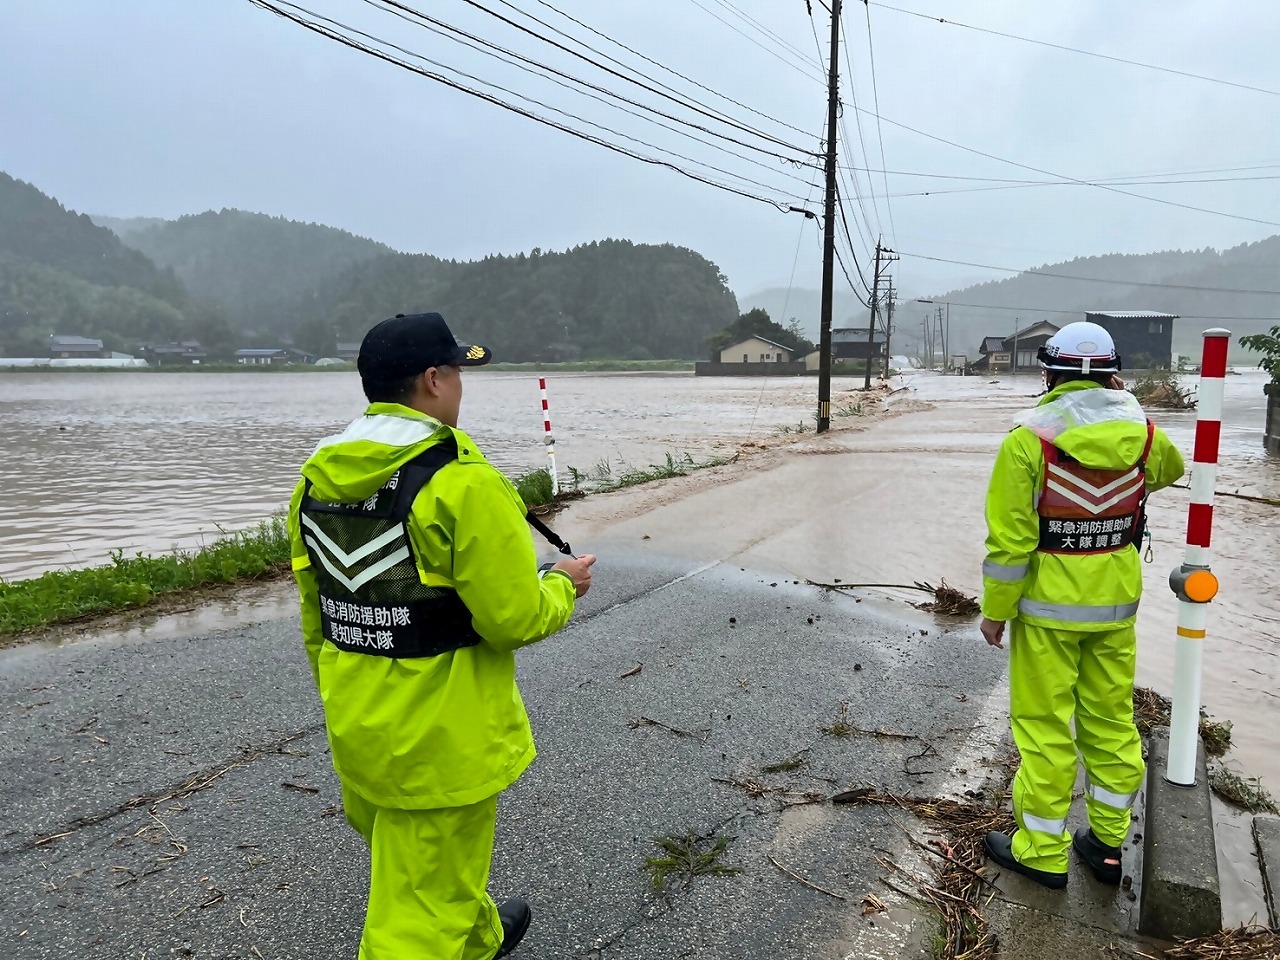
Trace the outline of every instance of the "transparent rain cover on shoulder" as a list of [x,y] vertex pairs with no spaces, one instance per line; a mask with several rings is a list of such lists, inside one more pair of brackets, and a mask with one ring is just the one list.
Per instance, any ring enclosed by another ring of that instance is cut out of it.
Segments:
[[1124,390],[1102,389],[1086,389],[1067,393],[1052,402],[1034,408],[1018,416],[1014,422],[1029,429],[1044,440],[1051,442],[1067,430],[1079,427],[1111,422],[1128,422],[1145,425],[1147,420],[1145,413],[1134,395]]

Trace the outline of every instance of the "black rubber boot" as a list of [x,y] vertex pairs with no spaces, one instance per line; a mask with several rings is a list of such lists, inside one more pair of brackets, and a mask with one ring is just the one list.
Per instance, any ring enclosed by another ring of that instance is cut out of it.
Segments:
[[991,831],[986,836],[984,845],[988,858],[1003,867],[1023,875],[1050,889],[1062,889],[1066,887],[1068,879],[1067,873],[1056,873],[1038,870],[1024,865],[1017,861],[1012,854],[1012,838],[1002,833]]
[[[1122,878],[1121,850],[1101,843],[1089,828],[1083,828],[1076,831],[1073,837],[1073,848],[1085,862],[1099,882],[1110,885],[1119,885]],[[1115,863],[1105,863],[1110,859]]]
[[527,902],[519,899],[510,899],[499,905],[498,910],[504,933],[502,945],[494,959],[506,957],[514,951],[528,930],[532,917],[531,909]]

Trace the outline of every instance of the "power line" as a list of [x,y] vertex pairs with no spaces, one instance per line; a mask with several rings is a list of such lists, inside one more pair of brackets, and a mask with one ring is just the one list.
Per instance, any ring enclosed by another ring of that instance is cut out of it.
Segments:
[[875,0],[864,0],[884,9],[943,24],[967,29],[982,33],[1091,57],[1227,86],[1280,97],[1280,91],[1273,90],[1157,65],[1021,36],[943,18],[897,7]]
[[[728,0],[713,0],[721,7],[730,11],[740,19],[754,27],[759,33],[795,55],[799,59],[806,64],[810,63],[806,54],[776,33],[743,11]],[[819,70],[823,69],[820,57],[815,64]]]
[[1095,278],[1055,273],[1033,268],[1016,268],[948,259],[901,251],[897,251],[900,255],[919,259],[1031,276],[1046,277],[1084,282],[1110,284],[1124,286],[1249,295],[1280,296],[1280,290],[1263,290],[1124,280]]
[[[671,75],[692,84],[701,90],[764,119],[803,135],[808,135],[807,131],[753,108],[687,76],[653,59],[616,39],[602,32],[554,6],[547,0],[535,0],[539,4],[581,27],[596,36],[607,41]],[[605,55],[591,47],[587,47],[603,56]]]
[[873,115],[885,122],[923,137],[973,154],[1052,177],[1056,177],[1121,195],[1225,218],[1271,226],[1280,226],[1280,222],[1259,219],[1195,206],[1161,198],[1147,196],[1100,183],[1067,176],[982,151],[920,130],[903,123],[886,117],[882,118],[863,108],[855,106],[855,110]]
[[[924,302],[936,304],[949,304],[953,306],[977,309],[1012,311],[1034,313],[1066,314],[1088,312],[1082,309],[1033,307],[970,303],[953,300],[944,297],[922,298],[912,302]],[[1207,315],[1178,314],[1177,319],[1192,320],[1272,322],[1280,320],[1280,318],[1264,317]]]
[[[362,37],[438,68],[443,69],[484,86],[521,99],[536,106],[648,148],[758,187],[786,194],[786,188],[764,183],[707,162],[690,157],[669,148],[657,146],[604,125],[553,106],[528,95],[431,59],[423,55],[328,17],[315,13],[287,0],[278,0],[285,6],[307,13],[320,21]],[[544,76],[531,69],[506,60],[499,54],[491,52],[454,37],[447,38],[531,74],[550,81],[576,94],[593,99],[682,136],[803,183],[807,182],[785,171],[775,171],[772,167],[718,144],[703,140],[697,136],[613,104],[591,93],[572,87],[553,76]],[[430,25],[414,24],[437,33]],[[387,10],[402,18],[403,14]]]
[[[1055,181],[1019,182],[990,186],[955,188],[913,192],[905,192],[881,195],[885,197],[901,198],[922,197],[966,193],[1058,186],[1097,186],[1097,181],[1080,182],[1065,180]],[[1113,185],[1131,185],[1154,186],[1253,182],[1280,179],[1280,175],[1265,175],[1244,177],[1181,179],[1156,181],[1148,180],[1112,180],[1107,182]]]
[[[411,19],[407,15],[395,10],[383,10],[424,29],[505,64],[551,82],[578,95],[589,98],[698,143],[801,183],[809,182],[793,174],[738,152],[722,144],[709,141],[689,132],[611,102],[603,97],[589,91],[604,89],[514,53],[498,45],[484,42],[484,46],[456,36],[452,36],[430,24]],[[352,27],[341,25],[352,33],[374,40],[408,55],[459,74],[473,80],[586,123],[646,146],[650,145],[637,139],[547,105],[525,94],[505,88],[429,59],[409,50],[378,38]],[[773,190],[782,189],[688,157],[668,148],[655,148],[679,158],[731,176],[738,176],[747,183]],[[338,21],[316,14],[311,14],[324,22],[340,26]],[[779,154],[768,151],[760,151],[789,163],[793,162]],[[284,5],[297,9],[304,9],[287,0],[280,0]],[[559,78],[563,77],[588,89],[580,89]],[[625,98],[611,95],[625,103],[635,103]],[[378,9],[376,0],[363,0]]]
[[538,69],[552,73],[638,108],[754,151],[793,163],[809,162],[816,154],[732,120],[725,120],[699,105],[688,102],[614,70],[533,31],[471,0],[462,1],[483,10],[501,21],[618,78],[654,93],[685,108],[735,129],[802,155],[807,161],[800,161],[679,117],[584,80],[506,48],[426,14],[396,0],[363,0],[367,4],[401,11],[411,17],[521,61]]
[[[469,87],[441,74],[407,63],[381,50],[370,47],[324,26],[291,13],[268,0],[247,0],[251,4],[347,47],[486,102],[505,110],[629,158],[651,165],[665,168],[695,181],[744,198],[767,204],[783,212],[798,212],[813,215],[810,211],[749,192],[695,173],[663,159],[645,155],[503,100],[489,93]],[[299,7],[309,16],[319,16]],[[556,111],[568,116],[564,111]]]
[[[1012,184],[1037,184],[1074,183],[1078,181],[1057,179],[1051,180],[1033,180],[1022,178],[1004,178],[967,175],[925,173],[921,172],[890,169],[856,167],[851,165],[841,165],[843,169],[855,170],[878,173],[883,172],[894,175],[924,178]],[[1224,173],[1280,168],[1280,161],[1255,165],[1188,170],[1146,174],[1132,174],[1082,178],[1090,182],[1110,183],[1126,180],[1152,180],[1159,178],[1215,173]]]
[[820,75],[816,75],[808,71],[812,65],[805,61],[806,67],[799,66],[794,60],[783,57],[779,53],[758,41],[733,24],[706,7],[697,0],[689,0],[696,6],[712,17],[767,53],[771,56],[811,79],[821,79]]
[[[878,96],[878,84],[876,78],[876,73],[871,19],[868,0],[864,0],[864,7],[866,14],[868,44],[870,60],[869,62],[872,81],[875,110],[877,121],[877,136],[879,143],[882,167],[888,167],[885,158],[884,141],[880,117],[880,108]],[[889,190],[887,176],[883,174],[886,193],[885,204],[891,227],[891,233],[895,247],[897,242],[896,235],[896,227],[888,194]]]
[[[669,85],[648,75],[626,63],[600,50],[517,6],[509,0],[497,0],[501,4],[560,36],[590,51],[594,54],[668,91],[685,100],[712,111],[716,116],[721,117],[730,124],[737,124],[736,119],[722,110],[705,104]],[[763,136],[763,132],[754,127],[748,128]],[[781,122],[762,114],[776,124]],[[754,113],[758,111],[747,109]]]
[[[875,236],[872,230],[872,223],[865,204],[856,173],[849,172],[861,168],[843,167],[837,163],[838,173],[843,177],[862,214],[862,220],[859,224],[859,237],[868,255],[875,244]],[[822,47],[810,7],[809,16],[811,30],[818,58],[822,60]],[[852,92],[854,88],[853,74],[848,51],[847,37],[845,38],[844,51],[847,79]],[[852,144],[844,118],[842,104],[839,119],[840,132],[847,144]],[[866,153],[865,142],[861,140],[860,115],[855,113],[855,119],[859,121],[859,132],[862,145],[864,163],[869,163]],[[869,174],[868,176],[868,195],[874,194]],[[876,221],[879,225],[879,214],[876,208]],[[843,24],[840,24],[841,34],[844,37]],[[856,103],[856,92],[853,101]]]
[[[854,109],[854,116],[864,163],[870,166],[870,155],[867,149],[865,136],[861,119],[862,114],[857,95],[857,85],[850,55],[850,44],[841,22],[841,35],[851,101]],[[877,236],[882,236],[884,232],[878,204],[872,196],[872,209],[875,215]],[[867,195],[874,195],[873,180],[868,172],[867,179]],[[870,220],[867,227],[870,228]]]

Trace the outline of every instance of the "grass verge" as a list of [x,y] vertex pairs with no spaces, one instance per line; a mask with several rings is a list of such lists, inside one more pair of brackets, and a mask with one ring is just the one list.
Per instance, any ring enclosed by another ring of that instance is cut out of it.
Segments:
[[694,362],[669,359],[655,359],[651,360],[600,360],[570,361],[546,363],[526,362],[505,362],[487,364],[485,369],[509,372],[531,372],[538,371],[561,372],[688,372],[694,370]]
[[140,554],[126,558],[121,550],[114,553],[110,564],[85,569],[51,571],[32,579],[9,582],[0,580],[0,638],[45,626],[74,621],[92,615],[143,606],[161,595],[207,585],[257,579],[288,570],[290,551],[285,519],[278,516],[251,529],[223,537],[198,551],[152,556]]

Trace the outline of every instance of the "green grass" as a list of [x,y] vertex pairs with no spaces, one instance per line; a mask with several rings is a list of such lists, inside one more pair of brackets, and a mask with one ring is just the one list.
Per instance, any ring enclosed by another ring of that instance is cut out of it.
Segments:
[[638,360],[606,360],[567,361],[546,363],[528,362],[501,362],[487,364],[486,369],[501,371],[530,372],[542,370],[568,372],[641,372],[645,371],[664,372],[678,372],[693,371],[694,361],[666,359]]
[[8,373],[99,373],[140,373],[144,374],[167,373],[330,373],[339,372],[350,373],[356,370],[355,362],[319,366],[308,364],[252,365],[228,362],[219,362],[196,365],[179,365],[119,367],[33,366],[0,366],[0,371]]
[[700,876],[722,876],[740,873],[742,868],[727,865],[722,862],[732,838],[721,836],[702,836],[690,831],[681,836],[670,835],[652,838],[658,849],[657,855],[646,856],[642,869],[649,873],[651,886],[656,891],[663,892],[673,878],[683,881],[682,885],[687,887],[693,878]]
[[126,558],[120,550],[113,554],[111,564],[79,570],[52,571],[32,579],[9,582],[0,580],[0,637],[101,613],[143,606],[164,594],[199,587],[261,577],[266,574],[289,569],[290,550],[285,520],[280,516],[249,530],[226,536],[197,551],[151,556],[140,554]]

